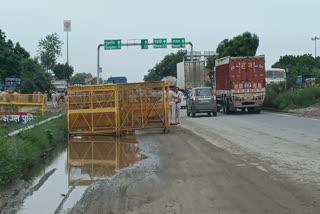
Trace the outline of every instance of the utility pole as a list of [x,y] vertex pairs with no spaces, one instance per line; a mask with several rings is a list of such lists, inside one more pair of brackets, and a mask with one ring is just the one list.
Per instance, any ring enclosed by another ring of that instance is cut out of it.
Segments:
[[64,20],[64,31],[66,32],[67,36],[67,65],[69,65],[69,49],[68,45],[69,47],[68,42],[68,33],[71,32],[71,20]]
[[310,39],[313,40],[315,43],[315,56],[314,56],[316,59],[316,50],[317,46],[316,43],[317,45],[317,40],[319,40],[320,38],[318,37],[314,37]]

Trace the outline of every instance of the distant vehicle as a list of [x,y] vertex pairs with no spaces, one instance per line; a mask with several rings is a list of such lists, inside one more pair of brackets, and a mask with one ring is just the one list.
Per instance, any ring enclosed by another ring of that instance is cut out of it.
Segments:
[[181,62],[177,64],[177,87],[179,87],[179,89],[187,91],[195,87],[204,87],[206,86],[206,82],[210,82],[210,81],[208,73],[205,68],[205,61],[184,61],[186,62]]
[[120,77],[110,77],[105,81],[103,82],[109,84],[111,83],[116,84],[127,83],[127,78],[122,76],[118,76]]
[[190,116],[190,113],[194,118],[197,113],[207,113],[209,117],[210,116],[212,112],[213,116],[217,116],[217,110],[216,95],[215,97],[213,93],[212,95],[212,91],[211,87],[197,87],[192,89],[191,89],[188,94],[186,103],[187,111],[187,116]]
[[266,72],[266,84],[274,83],[285,82],[286,80],[286,71],[285,69],[277,68],[270,68],[272,69],[267,69]]
[[246,57],[227,57],[215,60],[215,83],[214,90],[216,91],[217,101],[222,107],[223,113],[227,114],[238,109],[245,111],[247,108],[249,112],[260,113],[265,97],[265,60],[264,56],[254,56],[250,57],[244,56]]
[[167,76],[165,77],[164,77],[160,80],[163,81],[168,81],[169,82],[169,86],[176,86],[177,82],[177,78],[172,76]]
[[65,93],[67,92],[68,84],[66,80],[56,80],[52,82],[52,84],[57,92],[61,93]]
[[186,98],[187,100],[186,96],[183,96],[182,101],[181,99],[180,107],[181,109],[185,109],[186,107]]
[[303,84],[307,83],[311,81],[314,81],[315,79],[315,75],[311,74],[305,74],[301,75],[298,75],[296,78],[296,82],[299,84]]

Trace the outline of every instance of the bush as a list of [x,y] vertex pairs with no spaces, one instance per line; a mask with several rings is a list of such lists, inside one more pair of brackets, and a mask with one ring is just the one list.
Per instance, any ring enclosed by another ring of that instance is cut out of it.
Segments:
[[65,117],[61,117],[47,123],[30,130],[23,132],[20,134],[13,137],[7,137],[7,134],[2,133],[3,136],[0,139],[0,185],[5,185],[11,182],[15,179],[23,175],[33,166],[39,161],[43,159],[43,155],[46,149],[51,146],[62,142],[66,142],[64,138],[64,133],[66,124]]
[[320,103],[320,87],[314,86],[309,87],[291,88],[287,90],[279,90],[279,86],[270,86],[268,85],[266,93],[265,103],[264,101],[265,106],[280,109],[291,109],[305,107],[309,106],[316,103]]

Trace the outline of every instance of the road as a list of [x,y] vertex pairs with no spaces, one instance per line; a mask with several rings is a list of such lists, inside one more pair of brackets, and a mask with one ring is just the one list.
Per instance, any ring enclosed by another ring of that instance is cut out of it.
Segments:
[[173,127],[170,134],[161,134],[158,129],[138,132],[139,148],[150,157],[109,179],[99,181],[88,190],[83,197],[69,213],[191,213],[240,214],[272,213],[283,214],[320,213],[320,188],[318,183],[319,175],[319,135],[316,131],[320,130],[319,121],[315,120],[263,112],[259,115],[226,115],[218,114],[218,117],[207,117],[187,118],[183,112],[182,125]]

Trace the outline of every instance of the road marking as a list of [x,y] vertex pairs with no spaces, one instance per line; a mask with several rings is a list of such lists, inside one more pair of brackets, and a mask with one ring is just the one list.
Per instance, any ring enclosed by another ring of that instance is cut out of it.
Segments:
[[239,167],[243,167],[247,165],[245,164],[239,164],[235,166]]

